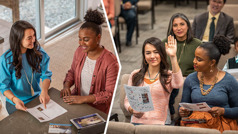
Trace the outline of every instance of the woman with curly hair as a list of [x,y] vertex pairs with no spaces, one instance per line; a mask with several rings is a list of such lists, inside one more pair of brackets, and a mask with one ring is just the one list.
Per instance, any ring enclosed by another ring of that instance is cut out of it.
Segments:
[[[79,38],[79,46],[76,51],[74,55],[73,62],[70,69],[67,74],[63,84],[63,88],[61,91],[61,96],[66,103],[71,104],[80,104],[87,103],[92,106],[102,111],[107,114],[108,114],[115,85],[119,68],[117,58],[110,52],[101,45],[100,46],[100,42],[102,34],[102,30],[101,25],[104,21],[103,15],[96,10],[91,10],[90,8],[87,12],[84,18],[86,22],[80,27],[78,36]],[[74,85],[74,88],[71,92],[70,88]]]
[[208,42],[201,45],[196,49],[195,53],[195,57],[193,61],[194,65],[195,72],[191,74],[186,78],[183,89],[182,102],[191,103],[195,103],[206,102],[211,108],[211,110],[207,112],[190,111],[180,106],[179,113],[181,117],[187,117],[191,119],[202,119],[206,121],[206,123],[182,124],[183,125],[193,127],[209,128],[216,129],[222,132],[225,130],[238,130],[236,119],[238,118],[238,82],[233,76],[228,73],[218,69],[217,66],[222,53],[224,55],[228,53],[230,48],[230,42],[226,37],[222,36],[216,36],[212,42]]
[[[46,109],[46,103],[48,103],[50,99],[48,93],[48,89],[50,84],[52,73],[49,69],[49,62],[50,58],[44,50],[40,46],[37,40],[36,35],[36,31],[34,27],[29,23],[25,21],[21,20],[14,23],[11,28],[9,40],[10,44],[10,49],[5,52],[0,58],[0,73],[1,71],[0,80],[0,91],[7,97],[6,101],[6,108],[9,114],[13,113],[17,109],[25,111],[27,108],[23,105],[31,101],[36,97],[40,95],[40,102],[44,104]],[[43,82],[42,89],[40,87],[40,78]]]

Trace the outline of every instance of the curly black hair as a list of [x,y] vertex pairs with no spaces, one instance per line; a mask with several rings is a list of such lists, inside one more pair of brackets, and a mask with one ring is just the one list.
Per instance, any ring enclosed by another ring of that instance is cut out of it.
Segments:
[[87,28],[91,29],[96,32],[97,36],[98,34],[102,34],[101,23],[102,25],[105,21],[105,19],[103,15],[103,14],[96,10],[89,9],[86,13],[85,17],[84,18],[86,22],[83,24],[82,25],[80,28],[81,29]]
[[212,42],[207,42],[200,45],[200,47],[206,50],[208,57],[209,55],[210,60],[216,59],[214,60],[216,60],[216,64],[218,64],[219,60],[220,60],[221,54],[224,55],[228,53],[229,53],[230,48],[231,48],[229,39],[222,35],[218,35],[216,36],[215,36]]

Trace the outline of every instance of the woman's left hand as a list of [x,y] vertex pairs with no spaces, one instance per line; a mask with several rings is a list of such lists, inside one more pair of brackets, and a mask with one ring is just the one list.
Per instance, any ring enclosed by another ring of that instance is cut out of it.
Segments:
[[87,96],[65,96],[62,98],[64,99],[62,100],[68,104],[81,104],[85,103],[85,99],[87,99],[85,97]]
[[165,45],[166,53],[169,54],[167,55],[171,57],[176,56],[177,46],[177,42],[175,38],[174,40],[174,36],[169,35],[168,38],[168,44],[166,41]]
[[46,104],[50,101],[50,95],[49,97],[48,92],[44,92],[42,91],[39,97],[40,102],[44,105],[45,109],[46,108]]
[[210,111],[209,111],[213,117],[218,117],[224,115],[225,109],[221,107],[212,107]]

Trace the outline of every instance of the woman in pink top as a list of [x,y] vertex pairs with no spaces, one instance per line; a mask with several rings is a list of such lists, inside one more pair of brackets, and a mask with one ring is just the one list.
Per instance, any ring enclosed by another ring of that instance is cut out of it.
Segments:
[[[74,55],[73,62],[69,71],[68,72],[64,81],[64,86],[61,92],[61,96],[66,103],[71,104],[80,104],[87,103],[92,106],[102,111],[107,114],[108,114],[115,85],[119,68],[118,64],[117,59],[112,53],[99,44],[101,38],[102,32],[101,25],[104,21],[103,15],[96,10],[88,10],[84,18],[86,22],[80,27],[78,36],[79,38],[79,46],[76,51]],[[74,88],[71,92],[70,88],[74,85]]]
[[[134,70],[131,74],[127,85],[134,86],[149,86],[152,98],[154,109],[153,111],[145,112],[140,112],[133,110],[128,101],[127,96],[125,99],[125,107],[132,115],[131,123],[136,124],[170,124],[171,122],[168,106],[170,94],[174,88],[180,88],[183,84],[183,79],[181,71],[177,61],[176,53],[177,49],[177,43],[175,38],[169,35],[168,39],[168,43],[165,43],[165,48],[160,39],[152,37],[146,40],[143,45],[142,52],[143,56],[142,69]],[[169,65],[167,61],[167,57],[166,52],[171,59],[172,67],[172,71],[168,70],[169,69]]]

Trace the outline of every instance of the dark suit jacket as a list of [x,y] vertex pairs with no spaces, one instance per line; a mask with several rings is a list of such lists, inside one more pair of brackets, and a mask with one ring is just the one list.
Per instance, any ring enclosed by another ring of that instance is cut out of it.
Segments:
[[[223,35],[228,38],[233,43],[235,33],[234,26],[233,18],[226,14],[222,12],[221,12],[217,23],[215,32],[214,36],[219,35]],[[210,12],[205,12],[205,13],[195,16],[192,26],[192,29],[195,37],[201,40],[202,40],[206,27],[208,19],[209,13]]]

